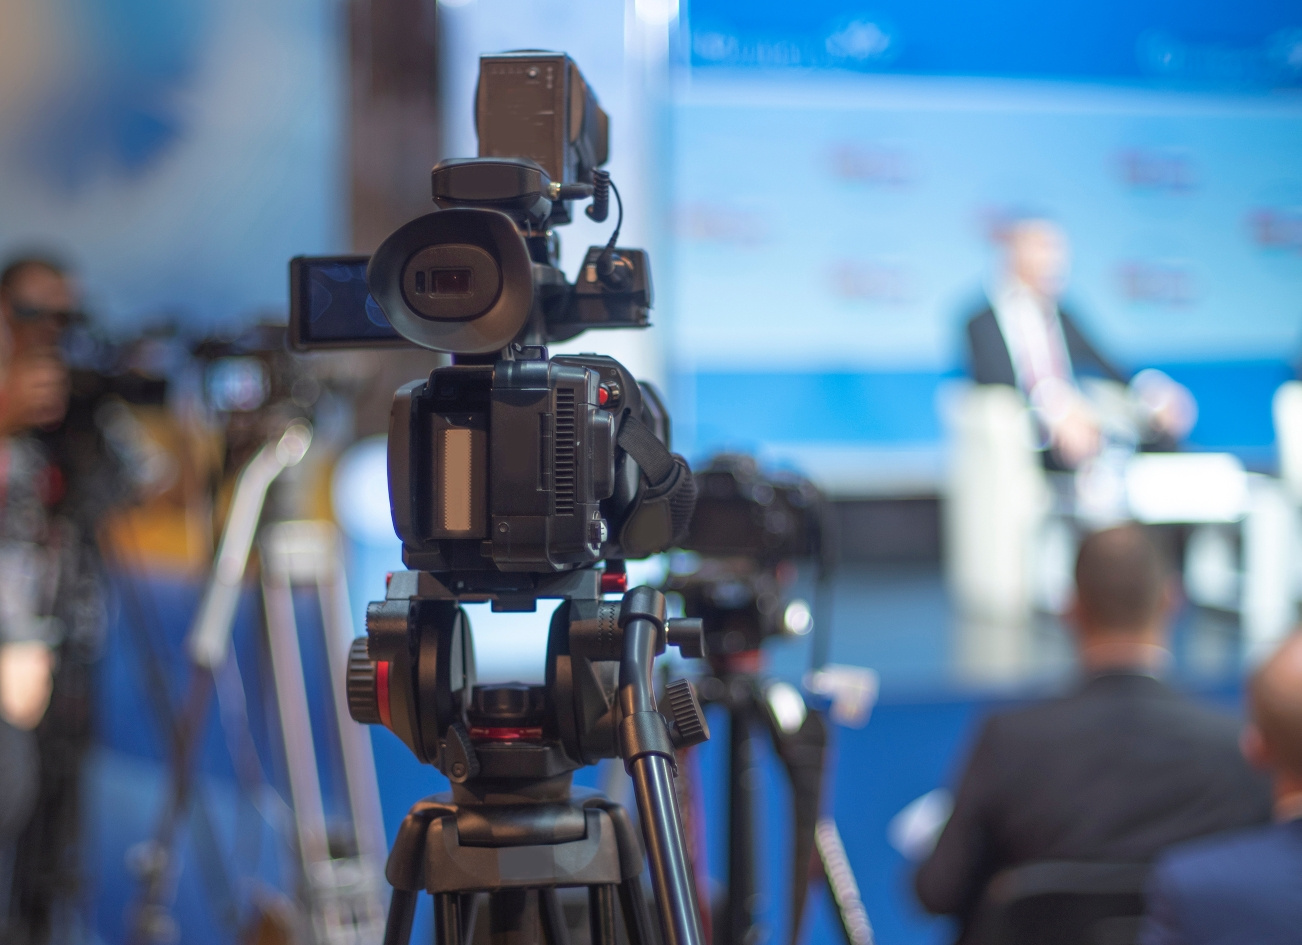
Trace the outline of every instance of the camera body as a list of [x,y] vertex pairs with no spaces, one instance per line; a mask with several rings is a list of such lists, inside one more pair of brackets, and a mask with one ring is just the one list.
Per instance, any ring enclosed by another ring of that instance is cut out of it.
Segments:
[[765,639],[776,636],[801,636],[812,630],[812,613],[807,603],[789,595],[797,562],[813,560],[825,568],[830,526],[822,493],[809,481],[791,474],[764,474],[751,456],[721,453],[695,474],[699,497],[690,528],[680,547],[694,555],[672,566],[666,588],[682,596],[684,613],[703,621],[708,653],[719,667],[731,667],[742,654],[755,653]]
[[389,440],[389,488],[394,521],[409,569],[440,572],[480,572],[488,570],[545,574],[591,565],[604,558],[640,557],[661,549],[674,539],[670,517],[638,502],[641,470],[616,437],[625,424],[635,423],[667,442],[669,420],[654,390],[640,385],[615,359],[594,355],[545,358],[542,349],[522,349],[514,360],[439,368],[427,380],[410,383],[398,392],[392,412]]
[[589,355],[549,358],[545,345],[597,327],[645,327],[653,298],[646,252],[616,246],[619,224],[607,245],[590,247],[574,283],[559,268],[559,242],[553,227],[570,222],[574,201],[592,198],[588,216],[604,221],[613,184],[599,167],[608,155],[608,120],[574,63],[566,55],[531,51],[482,57],[476,103],[479,157],[441,161],[430,173],[435,211],[412,220],[386,238],[371,257],[298,258],[291,263],[291,340],[299,348],[412,345],[453,354],[453,363],[397,391],[389,431],[389,481],[392,518],[409,569],[440,574],[446,587],[515,606],[550,575],[596,565],[600,560],[642,557],[670,548],[685,532],[695,498],[687,462],[669,452],[670,422],[658,395],[611,358]]
[[822,554],[824,529],[823,496],[811,482],[794,474],[762,472],[753,457],[739,454],[719,454],[695,474],[698,496],[696,510],[688,533],[681,547],[707,558],[741,557],[761,565],[773,565],[783,561],[814,558]]

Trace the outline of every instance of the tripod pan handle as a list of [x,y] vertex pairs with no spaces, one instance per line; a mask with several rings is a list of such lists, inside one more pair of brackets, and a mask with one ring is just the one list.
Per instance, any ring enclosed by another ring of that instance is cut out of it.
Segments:
[[704,941],[692,867],[688,858],[674,784],[674,751],[665,717],[656,711],[651,669],[665,629],[664,596],[650,588],[638,587],[627,593],[621,607],[620,623],[624,634],[619,676],[619,704],[624,718],[620,735],[620,752],[632,777],[659,915],[664,945],[703,945]]

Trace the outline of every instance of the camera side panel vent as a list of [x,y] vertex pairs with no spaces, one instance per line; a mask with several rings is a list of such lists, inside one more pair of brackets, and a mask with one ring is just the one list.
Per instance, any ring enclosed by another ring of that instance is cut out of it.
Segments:
[[556,392],[554,454],[553,475],[553,494],[555,498],[555,515],[573,515],[575,506],[576,484],[576,396],[573,388],[559,387]]

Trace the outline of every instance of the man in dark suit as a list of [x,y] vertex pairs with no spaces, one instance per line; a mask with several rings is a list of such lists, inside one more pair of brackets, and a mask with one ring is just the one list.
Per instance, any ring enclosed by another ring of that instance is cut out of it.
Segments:
[[1086,678],[1072,693],[1060,699],[991,717],[981,732],[957,792],[952,815],[915,879],[917,895],[928,911],[958,917],[966,937],[988,881],[1005,868],[1047,859],[1146,864],[1170,844],[1220,831],[1267,822],[1271,811],[1268,784],[1246,766],[1237,748],[1237,723],[1174,693],[1157,678],[1166,659],[1167,622],[1175,592],[1162,556],[1143,527],[1130,524],[1095,533],[1082,543],[1075,568],[1076,594],[1071,613],[1079,659]]
[[1272,773],[1276,823],[1272,826],[1184,845],[1171,851],[1158,862],[1148,893],[1148,915],[1141,936],[1142,945],[1292,945],[1302,940],[1302,634],[1294,634],[1255,675],[1250,686],[1250,721],[1242,740],[1244,752],[1254,764]]
[[989,294],[988,304],[966,323],[970,372],[975,383],[1009,385],[1022,392],[1033,412],[1053,465],[1072,470],[1096,454],[1101,446],[1100,423],[1096,410],[1077,385],[1079,375],[1092,375],[1121,384],[1131,383],[1139,441],[1148,448],[1172,449],[1191,426],[1197,411],[1190,392],[1159,371],[1142,371],[1134,380],[1101,354],[1059,304],[1069,265],[1069,246],[1063,230],[1045,219],[1024,219],[1010,226],[1006,238],[1006,265],[1001,278]]

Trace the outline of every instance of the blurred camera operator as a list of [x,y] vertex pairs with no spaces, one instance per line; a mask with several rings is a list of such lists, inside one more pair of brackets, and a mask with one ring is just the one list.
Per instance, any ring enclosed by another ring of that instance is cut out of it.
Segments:
[[1051,220],[1021,219],[1012,225],[1006,237],[1004,270],[989,296],[989,304],[967,322],[969,367],[975,383],[1012,385],[1022,393],[1035,417],[1047,449],[1046,462],[1053,468],[1074,470],[1096,456],[1104,446],[1105,430],[1112,426],[1100,404],[1086,395],[1078,381],[1087,374],[1128,387],[1125,418],[1118,418],[1138,447],[1171,451],[1190,430],[1196,417],[1196,404],[1188,390],[1158,370],[1145,370],[1130,378],[1098,351],[1059,304],[1070,265],[1070,247],[1065,232]]
[[95,524],[70,511],[68,477],[57,461],[57,431],[68,409],[71,382],[59,344],[78,307],[75,287],[61,266],[52,260],[30,257],[11,262],[0,274],[0,831],[12,870],[5,942],[45,942],[57,935],[56,902],[73,897],[77,884],[81,762],[88,743],[90,709],[88,667],[102,630],[102,598],[97,570],[91,566]]

